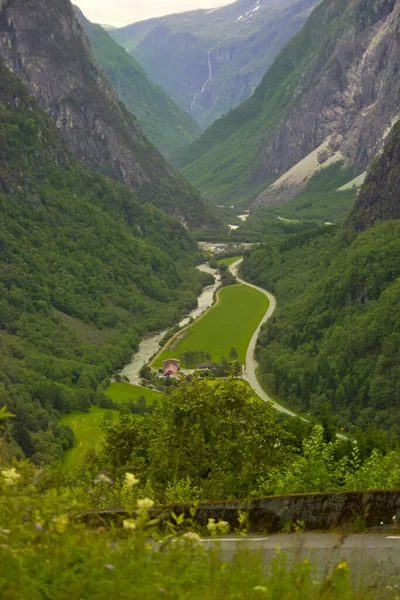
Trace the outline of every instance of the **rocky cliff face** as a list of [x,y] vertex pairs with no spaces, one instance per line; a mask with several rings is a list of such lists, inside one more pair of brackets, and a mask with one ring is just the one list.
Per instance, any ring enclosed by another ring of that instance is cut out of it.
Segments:
[[364,184],[358,196],[354,210],[350,213],[348,221],[357,231],[361,231],[378,221],[392,219],[400,219],[400,121],[393,129],[386,144],[383,152],[372,164]]
[[0,10],[0,53],[9,69],[27,85],[29,91],[39,103],[51,116],[69,146],[84,164],[134,188],[143,201],[150,201],[191,224],[200,225],[208,220],[207,211],[198,196],[164,160],[160,154],[147,140],[135,119],[119,101],[104,73],[98,66],[93,56],[89,41],[76,16],[69,0],[3,0]]
[[[283,174],[313,152],[317,150],[317,164],[322,165],[327,162],[344,159],[354,167],[355,176],[363,172],[376,154],[382,149],[385,138],[393,123],[400,115],[400,2],[393,0],[369,1],[364,11],[372,10],[366,22],[358,21],[337,40],[328,40],[329,54],[327,63],[321,68],[321,57],[307,71],[301,85],[293,92],[299,98],[284,121],[269,139],[252,176],[253,183],[262,181],[276,173]],[[265,190],[259,197],[256,204],[274,204],[286,201],[293,195],[286,184]],[[354,9],[361,3],[353,2]]]
[[320,0],[240,0],[220,9],[197,11],[141,22],[109,33],[137,58],[151,78],[164,88],[172,98],[205,128],[219,117],[248,98],[253,92],[278,52],[301,27],[305,22],[311,10]]
[[271,205],[286,202],[318,168],[339,161],[346,161],[356,176],[364,172],[370,161],[382,148],[385,137],[399,116],[400,82],[400,0],[325,0],[314,11],[304,27],[280,53],[252,96],[228,115],[215,123],[175,161],[190,179],[216,201],[246,198],[249,202],[256,200],[256,205]]

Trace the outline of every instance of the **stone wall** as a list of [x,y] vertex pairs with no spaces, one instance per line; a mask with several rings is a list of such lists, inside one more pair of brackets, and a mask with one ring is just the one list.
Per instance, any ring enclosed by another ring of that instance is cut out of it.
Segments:
[[[238,517],[239,511],[247,511],[249,520],[249,533],[274,533],[282,530],[282,526],[285,521],[303,521],[306,530],[329,530],[336,529],[347,531],[352,529],[356,521],[361,519],[367,528],[379,527],[382,523],[386,525],[393,525],[393,516],[400,523],[400,491],[376,491],[306,494],[266,497],[252,500],[200,503],[197,507],[195,520],[199,525],[206,526],[209,518],[228,521],[232,532],[239,526]],[[120,509],[81,514],[80,519],[90,525],[106,525],[118,523],[122,524],[122,520],[128,516],[127,512]],[[192,505],[186,504],[154,509],[155,516],[167,521],[172,510],[179,516],[183,511],[189,519]]]
[[[351,529],[356,518],[362,518],[368,528],[378,526],[382,523],[392,524],[394,515],[400,520],[400,491],[366,491],[358,492],[303,494],[276,497],[268,497],[246,501],[238,501],[203,503],[198,505],[195,520],[202,525],[206,525],[209,518],[228,521],[233,531],[238,525],[238,514],[240,510],[248,511],[249,519],[249,531],[256,533],[269,533],[281,531],[283,522],[289,520],[293,522],[303,521],[307,530]],[[183,511],[189,516],[189,506],[173,506],[174,513],[179,514]]]

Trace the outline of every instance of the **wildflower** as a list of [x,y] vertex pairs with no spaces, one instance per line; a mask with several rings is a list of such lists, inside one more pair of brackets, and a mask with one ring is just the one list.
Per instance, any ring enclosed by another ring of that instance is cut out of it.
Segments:
[[186,532],[182,537],[187,540],[192,541],[200,542],[201,540],[200,536],[197,533],[193,532]]
[[114,566],[111,564],[106,564],[105,567],[108,570],[114,570]]
[[36,522],[35,527],[38,531],[43,531],[43,529],[44,529],[42,524],[38,523],[37,524]]
[[154,502],[151,499],[147,498],[143,498],[145,499],[141,499],[137,500],[137,505],[139,510],[148,509],[152,508],[154,506]]
[[258,591],[263,593],[267,593],[268,591],[268,589],[264,586],[256,586],[252,589],[255,591]]
[[95,484],[104,483],[111,485],[113,485],[113,481],[108,477],[104,474],[99,474],[94,481]]
[[68,516],[66,515],[61,515],[59,516],[52,519],[52,520],[55,524],[55,530],[60,534],[64,533],[65,529],[69,522]]
[[395,522],[396,522],[397,518],[397,516],[395,515],[392,517],[392,521]]
[[336,568],[338,569],[336,570],[340,570],[347,571],[348,569],[348,565],[346,561],[342,561],[342,562],[337,564]]
[[125,519],[127,520],[123,520],[123,528],[126,529],[131,530],[135,530],[136,528],[136,522],[132,519]]
[[133,486],[137,484],[140,481],[134,475],[130,473],[126,473],[125,476],[125,486],[129,489],[133,488]]
[[215,519],[211,518],[209,518],[208,521],[207,528],[210,533],[214,533],[216,530],[216,524]]
[[21,476],[22,475],[18,474],[15,468],[11,468],[6,470],[0,471],[3,476],[5,480],[5,484],[10,486],[16,484],[16,483]]

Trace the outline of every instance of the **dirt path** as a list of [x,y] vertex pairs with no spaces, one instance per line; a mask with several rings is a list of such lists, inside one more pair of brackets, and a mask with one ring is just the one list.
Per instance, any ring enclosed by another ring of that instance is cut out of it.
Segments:
[[258,327],[254,333],[248,347],[246,355],[245,370],[243,374],[243,379],[249,383],[257,395],[265,402],[271,402],[274,408],[280,412],[287,414],[293,417],[299,416],[287,409],[270,398],[266,392],[261,388],[256,375],[256,371],[258,364],[254,357],[256,345],[262,325],[272,316],[276,308],[276,300],[274,296],[262,288],[249,283],[238,277],[238,270],[243,259],[240,259],[229,267],[231,272],[241,284],[243,284],[257,290],[266,296],[269,300],[269,307]]

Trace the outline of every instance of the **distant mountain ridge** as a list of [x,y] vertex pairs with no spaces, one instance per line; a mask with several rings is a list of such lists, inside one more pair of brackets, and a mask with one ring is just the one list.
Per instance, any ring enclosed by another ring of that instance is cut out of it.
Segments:
[[400,78],[398,73],[400,49],[400,0],[325,0],[314,11],[304,27],[279,54],[252,97],[223,118],[215,122],[201,137],[177,157],[176,164],[183,168],[184,174],[211,199],[220,202],[240,201],[260,205],[276,205],[290,200],[303,183],[320,167],[344,160],[356,176],[363,173],[372,159],[382,148],[386,136],[400,113]]
[[187,145],[200,136],[201,130],[198,124],[182,109],[158,86],[152,83],[139,63],[111,38],[102,26],[91,23],[83,14],[79,8],[74,8],[89,38],[95,58],[106,74],[113,86],[118,96],[132,114],[134,114],[147,137],[164,155],[168,156]]
[[279,51],[302,26],[313,8],[321,0],[239,0],[231,4],[217,9],[193,11],[144,21],[116,30],[110,31],[110,35],[139,61],[153,81],[162,86],[175,101],[205,127],[250,96]]
[[204,203],[197,192],[167,163],[159,152],[150,143],[134,118],[120,101],[104,73],[97,65],[87,38],[69,0],[7,0],[0,9],[0,53],[9,69],[28,86],[29,91],[51,116],[67,144],[85,165],[132,187],[136,192],[141,202],[151,202],[169,214],[177,217],[190,226],[211,225],[215,220],[211,210]]

